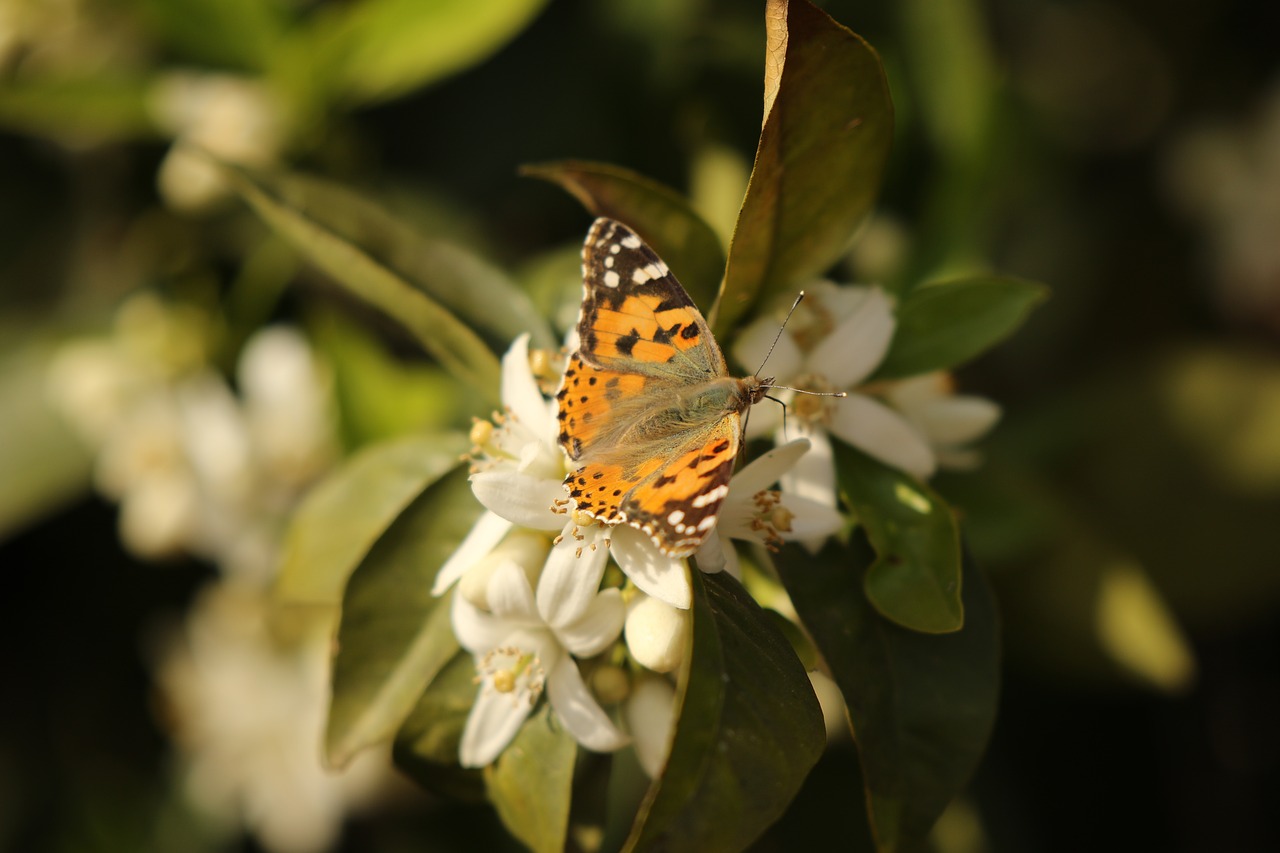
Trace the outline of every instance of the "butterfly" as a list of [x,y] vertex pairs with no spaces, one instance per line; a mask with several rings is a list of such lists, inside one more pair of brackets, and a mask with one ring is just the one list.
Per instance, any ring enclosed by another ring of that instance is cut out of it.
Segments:
[[606,217],[594,221],[583,247],[584,296],[577,325],[579,348],[568,358],[558,399],[559,443],[578,467],[564,481],[575,510],[607,525],[627,524],[644,532],[664,554],[678,558],[692,554],[715,527],[741,443],[741,415],[766,395],[770,380],[730,377],[724,358],[702,314],[664,262],[628,226]]

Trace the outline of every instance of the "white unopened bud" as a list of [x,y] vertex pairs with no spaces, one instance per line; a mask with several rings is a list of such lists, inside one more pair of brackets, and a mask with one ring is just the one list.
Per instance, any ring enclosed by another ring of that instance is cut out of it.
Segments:
[[662,771],[670,749],[674,719],[675,690],[665,678],[655,677],[644,677],[636,683],[625,707],[625,718],[632,735],[637,757],[643,770],[652,778],[656,778]]
[[625,637],[628,648],[633,658],[647,668],[657,672],[668,672],[677,668],[683,660],[688,639],[689,611],[675,608],[656,598],[642,597],[631,605],[625,623]]

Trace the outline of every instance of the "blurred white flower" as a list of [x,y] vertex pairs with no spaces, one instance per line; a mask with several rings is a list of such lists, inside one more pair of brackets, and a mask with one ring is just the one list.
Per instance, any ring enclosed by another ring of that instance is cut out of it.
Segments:
[[573,737],[590,750],[608,752],[624,746],[628,739],[614,727],[585,684],[573,656],[591,657],[614,643],[622,628],[625,613],[620,591],[612,588],[598,591],[605,560],[577,558],[573,543],[564,541],[552,548],[538,580],[536,595],[525,568],[510,560],[498,566],[490,575],[486,597],[491,610],[482,611],[460,594],[453,598],[452,623],[459,643],[476,657],[480,687],[460,741],[460,763],[468,768],[490,765],[512,740],[545,689],[552,709]]
[[333,618],[326,616],[291,626],[291,632],[274,631],[267,598],[260,589],[229,578],[207,587],[198,598],[182,630],[162,652],[157,671],[165,720],[179,749],[178,761],[189,802],[228,832],[244,826],[272,853],[312,853],[331,847],[347,815],[370,806],[384,795],[395,781],[387,756],[370,752],[360,755],[341,776],[322,769],[320,751],[329,690],[328,665]]
[[1187,132],[1176,143],[1169,156],[1168,176],[1172,191],[1188,216],[1198,220],[1204,229],[1219,302],[1228,315],[1245,322],[1261,322],[1280,330],[1280,240],[1275,239],[1280,230],[1280,81],[1275,82],[1250,121],[1234,126],[1202,126]]
[[283,145],[285,129],[285,106],[261,81],[232,75],[189,72],[169,72],[155,84],[150,94],[150,107],[154,122],[174,135],[175,141],[160,168],[158,182],[161,193],[170,205],[180,210],[199,210],[222,198],[228,190],[218,168],[203,152],[232,163],[254,167],[271,165]]
[[120,503],[120,532],[123,543],[137,555],[150,559],[185,552],[216,562],[224,573],[252,577],[265,586],[273,578],[275,555],[284,519],[305,488],[323,473],[338,455],[329,386],[305,339],[297,331],[277,326],[257,332],[247,343],[238,369],[242,398],[203,363],[202,323],[181,309],[165,306],[149,295],[126,302],[110,337],[69,344],[55,359],[50,372],[50,394],[96,455],[95,482],[100,492]]

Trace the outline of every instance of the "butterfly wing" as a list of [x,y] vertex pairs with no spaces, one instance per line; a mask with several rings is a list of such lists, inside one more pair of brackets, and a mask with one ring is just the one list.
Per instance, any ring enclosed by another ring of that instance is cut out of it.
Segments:
[[693,551],[712,527],[727,488],[738,446],[739,412],[745,408],[739,380],[728,379],[724,359],[702,315],[660,258],[623,224],[603,218],[594,222],[583,249],[584,297],[578,324],[579,350],[570,358],[557,399],[561,446],[582,466],[565,480],[576,509],[608,524],[627,523],[646,531],[664,552],[681,557]]

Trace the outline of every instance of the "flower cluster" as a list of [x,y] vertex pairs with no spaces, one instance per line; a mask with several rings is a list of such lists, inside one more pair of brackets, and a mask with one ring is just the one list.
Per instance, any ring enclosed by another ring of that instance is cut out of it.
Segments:
[[[501,396],[505,411],[473,429],[475,463],[470,484],[486,511],[439,573],[434,590],[438,596],[457,583],[451,618],[460,643],[475,656],[480,688],[460,746],[463,766],[481,766],[492,762],[509,743],[544,691],[556,715],[581,744],[596,751],[613,751],[629,742],[593,695],[580,667],[589,664],[595,677],[610,665],[603,655],[623,635],[632,660],[657,674],[677,669],[686,645],[691,591],[686,560],[663,555],[643,533],[626,526],[607,527],[565,509],[563,482],[569,459],[559,447],[552,403],[544,396],[530,367],[527,335],[516,340],[503,359]],[[797,536],[824,538],[840,527],[839,514],[801,498],[786,502],[768,488],[804,453],[809,443],[800,439],[771,452],[742,470],[732,481],[715,531],[694,558],[702,571],[737,570],[737,556],[730,538],[770,545]],[[644,767],[656,770],[664,755],[672,694],[669,682],[655,674],[632,686],[624,715]],[[601,585],[610,556],[629,582],[625,590]],[[666,709],[656,717],[650,712],[655,706]]]
[[220,574],[200,592],[186,618],[153,653],[160,704],[177,749],[184,793],[196,812],[222,833],[247,829],[273,853],[305,853],[327,849],[339,833],[345,813],[372,803],[394,778],[384,756],[370,754],[341,776],[327,774],[316,759],[328,694],[328,656],[337,613],[312,609],[281,624],[271,595],[286,518],[303,494],[336,461],[337,445],[329,384],[305,338],[285,326],[262,329],[247,341],[239,358],[235,391],[208,363],[211,321],[201,313],[142,294],[122,304],[110,335],[67,343],[51,365],[49,388],[53,399],[96,457],[95,484],[103,494],[119,503],[120,540],[135,555],[149,560],[185,553],[210,561]]

